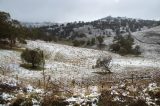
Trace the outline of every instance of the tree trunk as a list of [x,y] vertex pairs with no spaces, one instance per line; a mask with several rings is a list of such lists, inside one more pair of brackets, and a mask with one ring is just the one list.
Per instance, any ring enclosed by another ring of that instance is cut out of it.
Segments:
[[11,38],[10,43],[10,48],[11,50],[13,46],[13,42]]
[[33,61],[32,64],[32,68],[35,68],[35,65]]
[[13,40],[11,37],[10,42],[10,47],[12,50],[13,46],[13,44],[14,46],[16,42],[14,38]]

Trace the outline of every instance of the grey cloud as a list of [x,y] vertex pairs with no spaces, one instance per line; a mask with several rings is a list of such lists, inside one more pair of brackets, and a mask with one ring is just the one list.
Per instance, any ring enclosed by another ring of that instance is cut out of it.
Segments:
[[21,21],[27,21],[38,22],[47,21],[58,22],[79,21],[89,21],[105,17],[109,15],[116,16],[124,16],[137,18],[150,19],[160,19],[160,15],[158,10],[160,10],[160,0],[0,0],[0,10],[5,11],[10,13],[12,17]]

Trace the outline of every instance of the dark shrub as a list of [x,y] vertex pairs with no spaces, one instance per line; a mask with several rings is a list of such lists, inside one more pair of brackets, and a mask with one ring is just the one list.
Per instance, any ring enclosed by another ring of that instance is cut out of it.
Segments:
[[43,52],[41,50],[37,49],[32,50],[28,49],[27,49],[23,51],[21,55],[22,60],[23,60],[28,63],[31,64],[32,64],[32,68],[34,68],[41,65],[43,62]]
[[131,106],[148,106],[144,100],[137,100],[137,101],[130,104],[128,105]]

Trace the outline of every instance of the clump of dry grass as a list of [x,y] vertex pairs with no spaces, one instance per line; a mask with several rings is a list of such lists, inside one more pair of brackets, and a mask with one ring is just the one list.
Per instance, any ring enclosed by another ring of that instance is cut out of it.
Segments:
[[57,52],[55,55],[54,60],[60,62],[64,61],[65,60],[65,56],[60,52]]

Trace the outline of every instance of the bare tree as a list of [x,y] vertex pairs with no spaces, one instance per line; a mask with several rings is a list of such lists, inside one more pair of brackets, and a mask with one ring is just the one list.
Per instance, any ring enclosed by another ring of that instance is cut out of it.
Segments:
[[94,67],[98,68],[102,68],[102,69],[106,71],[104,72],[108,72],[111,73],[111,68],[112,66],[111,65],[112,57],[110,56],[107,57],[99,58],[96,63],[96,66]]

